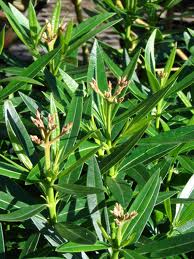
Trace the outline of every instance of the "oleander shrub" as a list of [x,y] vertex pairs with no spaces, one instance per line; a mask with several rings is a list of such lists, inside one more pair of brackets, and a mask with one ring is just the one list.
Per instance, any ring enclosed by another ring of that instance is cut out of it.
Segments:
[[[5,26],[0,33],[0,57],[2,62],[0,69],[0,134],[1,138],[0,165],[0,258],[136,258],[191,258],[194,245],[194,185],[193,170],[194,128],[193,87],[194,70],[193,43],[194,30],[185,27],[181,43],[168,35],[158,25],[162,11],[172,8],[182,1],[161,1],[154,3],[147,1],[141,7],[141,1],[93,1],[98,5],[95,12],[91,10],[89,18],[81,19],[81,1],[73,1],[76,8],[79,24],[74,24],[72,20],[65,24],[61,16],[61,2],[57,1],[53,14],[43,26],[39,24],[33,3],[29,2],[28,13],[26,17],[11,4],[7,5],[1,0],[0,5],[10,25],[31,56],[31,61],[27,63],[13,57],[4,47],[6,33]],[[97,35],[110,28],[116,29],[119,36],[124,43],[119,50],[97,39]],[[137,20],[145,14],[146,20],[143,36],[144,41],[141,45],[141,34],[135,33]],[[130,35],[136,35],[135,44]]]

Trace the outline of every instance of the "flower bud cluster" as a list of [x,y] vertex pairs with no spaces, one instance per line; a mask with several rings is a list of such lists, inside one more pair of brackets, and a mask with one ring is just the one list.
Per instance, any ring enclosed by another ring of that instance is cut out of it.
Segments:
[[128,85],[129,81],[125,78],[127,77],[122,77],[124,78],[119,78],[118,82],[118,86],[117,90],[113,93],[113,87],[111,82],[109,80],[108,85],[108,90],[103,93],[102,92],[99,88],[97,83],[95,79],[94,78],[90,84],[91,88],[98,94],[108,101],[108,102],[113,103],[121,103],[124,99],[123,97],[119,97],[119,96],[122,92]]
[[58,32],[55,32],[53,27],[50,21],[46,19],[45,30],[42,36],[42,41],[48,43],[46,44],[50,47],[53,47],[57,39],[57,38],[61,32],[64,32],[66,27],[66,23],[61,23],[57,31]]
[[114,220],[118,226],[127,221],[134,219],[138,214],[136,211],[131,211],[133,212],[124,214],[124,212],[123,208],[120,204],[116,203],[114,207],[113,211],[111,211],[111,212],[115,218],[115,220]]
[[[41,139],[36,135],[31,135],[31,137],[32,141],[39,145],[44,144],[46,140],[47,139],[49,138],[52,132],[53,131],[55,130],[57,126],[55,123],[54,115],[49,114],[47,118],[48,123],[46,127],[45,125],[40,114],[39,110],[36,111],[36,116],[35,118],[31,117],[31,119],[33,123],[40,131],[42,139]],[[71,127],[72,129],[73,123],[71,122],[69,123],[63,127],[60,134],[49,142],[51,144],[55,142],[57,140],[62,136],[70,132]]]

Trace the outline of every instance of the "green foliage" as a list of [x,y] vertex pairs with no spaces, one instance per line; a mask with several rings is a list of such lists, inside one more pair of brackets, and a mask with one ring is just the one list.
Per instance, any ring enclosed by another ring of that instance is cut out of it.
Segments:
[[[193,68],[194,64],[193,49],[193,30],[187,29],[181,37],[179,33],[167,33],[165,26],[169,22],[160,17],[182,1],[169,1],[114,0],[93,1],[96,5],[95,11],[88,11],[89,17],[82,21],[81,1],[73,1],[79,20],[78,26],[69,20],[66,25],[61,17],[61,1],[57,1],[50,19],[43,25],[38,22],[34,1],[30,1],[26,16],[11,4],[6,5],[4,1],[0,0],[0,6],[17,36],[26,46],[32,58],[32,62],[23,67],[23,62],[9,54],[9,59],[3,45],[6,38],[6,27],[0,31],[0,54],[4,64],[0,69],[0,137],[0,257],[5,258],[136,258],[191,258],[193,250],[194,216],[194,200],[193,155],[194,145]],[[93,37],[110,28],[114,28],[121,43],[120,50]],[[184,50],[189,55],[185,59]],[[83,54],[81,57],[80,46]]]

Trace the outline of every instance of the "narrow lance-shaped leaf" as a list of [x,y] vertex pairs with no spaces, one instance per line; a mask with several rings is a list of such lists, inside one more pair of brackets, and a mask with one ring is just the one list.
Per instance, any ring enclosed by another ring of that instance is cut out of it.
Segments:
[[140,254],[133,250],[125,249],[122,251],[122,255],[123,254],[125,259],[148,259],[148,258]]
[[140,253],[144,254],[149,253],[149,258],[165,258],[168,256],[178,255],[180,254],[187,253],[194,250],[194,233],[192,232],[190,233],[178,235],[174,237],[158,241],[153,241],[148,244],[144,245],[136,250],[139,254]]
[[[103,239],[102,234],[97,222],[98,222],[102,225],[104,220],[106,221],[106,214],[107,212],[105,207],[103,210],[104,205],[103,204],[105,197],[104,193],[99,193],[95,194],[87,195],[88,207],[91,214],[91,217],[94,228],[99,239],[101,242]],[[87,186],[89,187],[93,187],[103,189],[103,184],[101,174],[96,158],[93,156],[89,161],[88,165],[87,180]]]
[[176,46],[173,47],[175,48],[173,48],[166,64],[164,70],[164,74],[162,78],[161,79],[161,84],[163,87],[166,83],[170,75],[172,67],[173,67],[174,62],[176,54]]
[[147,222],[148,221],[153,209],[156,202],[159,191],[160,185],[160,181],[159,172],[156,172],[149,180],[140,192],[135,200],[131,206],[129,212],[136,211],[138,214],[134,219],[128,222],[124,223],[121,230],[122,234],[122,240],[125,241],[133,234],[135,235],[134,240],[132,241],[136,242],[139,238],[144,229],[145,226]]
[[125,208],[127,207],[132,197],[132,191],[131,187],[127,182],[115,179],[110,178],[112,177],[107,177],[107,184],[110,190],[111,191],[113,196],[118,203],[121,204],[122,207]]
[[104,12],[106,13],[102,13],[95,16],[90,17],[81,23],[73,29],[72,41],[74,41],[94,28],[110,18],[116,14],[112,13]]
[[12,77],[5,78],[1,80],[0,79],[0,83],[5,82],[13,81],[14,80],[16,82],[23,82],[31,84],[39,85],[43,86],[43,84],[36,80],[28,77],[20,76],[16,76]]
[[[58,114],[57,108],[55,102],[55,98],[54,100],[53,94],[51,94],[50,101],[50,113],[53,117],[54,119],[54,123],[56,126],[56,128],[52,131],[51,138],[51,139],[55,139],[56,137],[60,135],[60,124]],[[53,153],[54,156],[55,158],[59,151],[60,140],[58,138],[51,146],[51,148],[53,152]]]
[[3,232],[2,225],[0,222],[0,253],[1,259],[5,259],[5,250],[4,237]]
[[17,142],[21,145],[22,145],[23,149],[28,157],[32,157],[35,151],[35,149],[31,139],[24,125],[14,107],[11,101],[6,101],[4,106],[5,108],[5,115],[6,125],[9,121],[11,127],[12,127],[15,134],[18,140]]
[[106,157],[102,160],[100,166],[102,174],[103,173],[104,173],[123,159],[129,152],[139,140],[145,131],[147,127],[144,127],[132,137],[128,140],[113,150],[111,154]]
[[[127,87],[123,90],[120,96],[121,97],[123,96],[124,97],[126,92],[128,91],[128,87],[130,91],[130,82],[132,78],[136,68],[138,60],[141,50],[137,52],[131,60],[128,65],[125,69],[121,76],[122,78],[126,78],[129,82]],[[116,104],[113,110],[113,120],[120,106],[120,104]]]
[[54,185],[53,187],[59,192],[60,198],[63,195],[68,194],[80,196],[92,194],[94,194],[99,193],[104,191],[100,189],[99,188],[83,186],[84,185],[70,184],[63,184],[62,186],[58,185]]
[[46,208],[46,205],[44,204],[39,204],[35,205],[30,205],[26,207],[24,207],[13,212],[11,212],[7,214],[0,214],[0,221],[11,222],[23,221],[28,219],[39,213]]
[[154,53],[155,47],[154,48],[155,39],[157,31],[156,28],[152,33],[146,45],[145,52],[145,65],[147,74],[149,81],[151,87],[153,92],[157,92],[160,88],[160,85],[157,79],[155,72],[155,57]]
[[168,95],[172,88],[173,89],[175,87],[176,83],[176,79],[175,77],[174,81],[164,88],[158,91],[154,94],[136,106],[133,110],[127,111],[122,114],[116,118],[115,117],[114,123],[118,123],[122,120],[129,118],[135,114],[137,114],[137,116],[135,118],[137,121],[146,116],[158,103],[161,99]]
[[100,146],[98,147],[93,149],[89,152],[88,152],[80,158],[75,162],[68,167],[63,170],[63,171],[59,173],[58,177],[60,178],[72,172],[77,168],[82,165],[95,154],[97,153],[97,151],[102,147]]
[[82,227],[74,224],[64,223],[56,223],[55,226],[56,231],[64,238],[70,241],[81,244],[95,244],[96,240],[96,236],[90,231],[85,228]]
[[38,34],[39,29],[40,31],[40,26],[38,22],[35,10],[33,5],[31,1],[29,2],[28,13],[29,23],[30,29],[30,33],[32,38],[34,42],[36,41]]
[[19,259],[25,258],[25,257],[34,252],[35,252],[39,241],[40,235],[40,233],[34,233],[30,235],[30,236],[25,243],[21,253],[19,257]]
[[63,150],[61,154],[61,159],[63,159],[64,154],[74,145],[78,136],[82,115],[83,105],[83,94],[82,89],[78,89],[72,99],[70,106],[68,110],[67,118],[66,119],[65,124],[72,123],[72,127],[69,134],[68,134],[61,138],[61,145],[63,146]]
[[0,5],[12,28],[20,39],[26,46],[30,47],[31,42],[26,32],[18,20],[10,9],[5,3],[3,0],[0,0]]
[[[35,61],[30,65],[26,68],[24,70],[20,75],[21,76],[33,78],[47,65],[49,61],[53,59],[55,56],[60,50],[60,48],[58,48],[41,57]],[[15,92],[21,88],[27,83],[23,82],[11,81],[6,87],[0,91],[0,98],[2,99],[7,97],[11,94]]]
[[39,109],[39,107],[35,101],[35,100],[28,96],[20,92],[19,93],[19,94],[21,97],[23,101],[26,105],[30,112],[32,112],[33,115],[35,115],[37,110]]
[[3,210],[9,211],[19,209],[23,207],[27,206],[29,205],[25,203],[20,201],[16,200],[16,197],[12,196],[11,194],[0,191],[0,209]]
[[194,126],[184,126],[186,127],[182,127],[175,129],[173,129],[167,132],[160,133],[160,134],[153,137],[145,138],[141,140],[140,144],[142,145],[153,144],[153,145],[160,144],[170,144],[168,145],[176,144],[180,144],[189,142],[194,141]]
[[0,32],[0,56],[2,52],[4,47],[5,35],[5,25],[2,30]]
[[121,164],[118,171],[127,170],[130,168],[134,167],[140,163],[147,164],[150,162],[154,161],[157,159],[158,159],[166,154],[168,154],[171,150],[175,149],[178,145],[177,144],[171,145],[166,144],[162,145],[163,144],[158,145],[156,144],[154,145],[138,146],[131,154],[125,157]]
[[155,50],[154,45],[155,39],[157,31],[156,28],[152,33],[146,45],[145,52],[145,62],[146,70],[147,70],[153,73],[154,75],[155,71],[155,61],[154,48]]
[[[192,203],[191,206],[185,206],[185,204],[177,204],[176,207],[176,211],[174,219],[174,226],[182,225],[181,222],[182,221],[184,222],[183,218],[184,218],[186,214],[190,214],[189,220],[193,220],[192,212],[193,210],[194,205]],[[178,197],[179,198],[183,199],[194,198],[194,175],[192,175],[185,186],[184,187],[182,191]]]
[[12,179],[22,180],[26,180],[27,174],[27,172],[25,172],[21,170],[20,170],[14,166],[3,162],[0,162],[0,175],[8,177]]
[[90,31],[81,37],[73,43],[71,44],[69,49],[67,53],[69,54],[71,53],[79,47],[88,40],[90,39],[99,33],[107,29],[120,22],[123,19],[118,19],[113,21],[106,23],[108,24],[102,25],[100,27]]
[[51,20],[52,30],[53,28],[53,33],[56,34],[58,29],[59,29],[60,18],[61,10],[61,2],[62,1],[58,0],[57,1],[54,8]]
[[[9,136],[12,141],[13,147],[15,147],[15,151],[17,152],[21,152],[21,157],[19,153],[18,156],[22,161],[22,162],[30,160],[28,164],[27,162],[28,168],[31,168],[30,158],[33,158],[35,150],[34,146],[28,133],[18,114],[15,109],[11,101],[6,101],[4,106],[5,108],[5,118],[6,124],[8,131]],[[20,151],[18,150],[19,146],[22,147]],[[23,161],[22,158],[26,158]],[[18,148],[15,146],[18,145]]]
[[84,252],[96,251],[101,250],[105,250],[109,248],[110,246],[107,244],[99,241],[94,244],[90,245],[79,244],[71,242],[66,243],[60,246],[55,250],[58,252],[67,252],[71,253]]

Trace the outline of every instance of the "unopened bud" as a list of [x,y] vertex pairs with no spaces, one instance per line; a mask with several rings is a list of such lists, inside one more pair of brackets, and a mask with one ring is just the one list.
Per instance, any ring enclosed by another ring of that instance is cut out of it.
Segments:
[[32,141],[37,144],[40,145],[42,143],[41,139],[37,138],[39,137],[35,135],[30,135]]
[[70,123],[69,123],[62,128],[61,136],[62,135],[69,133],[70,129],[72,128],[73,124],[71,121]]

